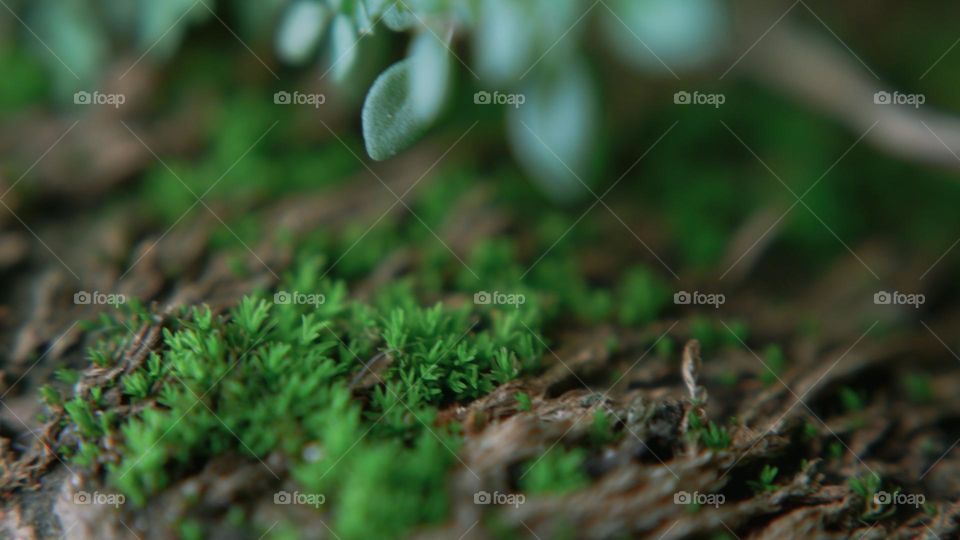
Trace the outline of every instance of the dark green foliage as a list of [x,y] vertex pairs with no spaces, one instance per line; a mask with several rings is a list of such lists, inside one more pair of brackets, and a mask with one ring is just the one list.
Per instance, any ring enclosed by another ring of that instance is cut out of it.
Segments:
[[864,406],[864,400],[862,396],[853,389],[849,387],[842,387],[840,391],[839,395],[845,409],[852,412],[861,410]]
[[930,403],[935,397],[930,376],[922,373],[907,373],[903,380],[903,385],[908,397],[912,402],[920,404]]

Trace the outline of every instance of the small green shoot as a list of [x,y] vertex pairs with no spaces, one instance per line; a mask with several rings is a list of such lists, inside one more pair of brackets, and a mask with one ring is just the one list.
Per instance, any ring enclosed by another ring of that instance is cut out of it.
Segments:
[[517,411],[528,411],[532,410],[532,403],[531,399],[529,395],[523,392],[518,392],[514,395],[517,402]]
[[773,483],[779,471],[777,467],[767,464],[762,468],[758,481],[748,481],[747,484],[752,488],[755,493],[761,493],[771,491],[775,491],[779,488]]
[[766,366],[760,374],[760,379],[764,385],[769,386],[776,382],[783,372],[786,363],[784,354],[779,346],[775,344],[771,344],[763,352],[763,356]]
[[914,403],[919,404],[927,404],[933,401],[934,395],[931,379],[929,375],[921,373],[908,373],[903,380],[903,386],[909,400]]

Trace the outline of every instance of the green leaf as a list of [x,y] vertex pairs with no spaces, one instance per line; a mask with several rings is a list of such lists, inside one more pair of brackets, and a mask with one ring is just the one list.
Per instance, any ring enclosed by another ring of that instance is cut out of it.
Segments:
[[[58,95],[69,96],[78,89],[76,85],[89,86],[97,82],[110,54],[110,43],[102,21],[81,3],[77,2],[59,1],[60,2],[36,3],[37,10],[30,24],[35,28],[40,41],[36,42],[27,42],[29,47],[33,47],[42,52],[38,57],[46,64],[54,82],[54,87]],[[45,50],[44,46],[49,46],[53,54]]]
[[473,34],[474,40],[475,62],[484,79],[489,79],[495,82],[502,83],[517,78],[533,63],[531,57],[534,44],[534,34],[529,29],[528,11],[521,2],[514,0],[486,0],[480,4],[477,27]]
[[666,72],[665,65],[672,69],[692,69],[704,63],[720,51],[728,38],[729,15],[725,6],[715,0],[613,0],[610,4],[603,20],[606,30],[603,34],[609,41],[615,53],[638,67],[662,74]]
[[383,12],[382,19],[383,23],[389,28],[394,31],[401,32],[405,31],[412,27],[417,21],[413,13],[407,9],[399,2],[394,2]]
[[446,45],[431,31],[425,29],[418,34],[411,43],[409,55],[410,60],[409,93],[415,114],[425,123],[429,123],[438,115],[445,101],[449,85],[450,73],[450,56]]
[[208,18],[212,13],[192,0],[145,0],[140,10],[140,22],[138,34],[138,47],[156,57],[168,58],[176,51],[191,22],[195,22]]
[[330,15],[326,7],[315,0],[298,0],[286,10],[277,35],[276,47],[278,56],[284,61],[295,64],[301,64],[307,61],[316,48]]
[[410,96],[410,82],[411,61],[406,59],[391,66],[377,78],[367,95],[362,112],[363,135],[368,154],[375,160],[384,160],[407,148],[420,137],[426,126],[421,117],[417,114]]
[[508,109],[508,134],[513,151],[526,171],[548,195],[558,200],[567,201],[580,197],[587,193],[595,157],[597,135],[598,99],[589,73],[583,61],[570,61],[565,67],[540,77],[524,91],[524,103]]
[[330,71],[335,81],[341,82],[345,80],[351,71],[358,55],[359,40],[357,32],[350,18],[344,15],[337,15],[332,22],[331,64]]

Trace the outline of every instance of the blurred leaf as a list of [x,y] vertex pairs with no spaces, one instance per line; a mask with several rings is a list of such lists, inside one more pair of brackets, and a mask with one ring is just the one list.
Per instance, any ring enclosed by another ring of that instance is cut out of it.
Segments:
[[609,31],[603,33],[610,41],[612,47],[622,58],[640,67],[662,74],[665,65],[671,69],[687,69],[695,67],[712,57],[721,47],[726,37],[727,14],[724,6],[715,0],[611,0],[604,22]]
[[424,132],[425,124],[416,113],[410,94],[410,82],[411,60],[407,59],[393,65],[378,77],[367,95],[362,112],[363,133],[367,152],[375,160],[384,160],[394,155],[412,144]]
[[583,61],[571,61],[567,66],[535,81],[525,92],[525,103],[508,110],[508,135],[513,150],[521,164],[546,193],[556,199],[568,201],[586,194],[596,147],[598,100],[590,75]]
[[[209,16],[210,12],[193,0],[142,0],[141,4],[138,43],[141,50],[150,51],[150,54],[162,57],[168,57],[175,52],[190,22],[195,22]],[[208,8],[215,9],[212,1]]]
[[299,0],[289,6],[286,11],[277,34],[277,41],[276,46],[279,57],[284,61],[295,64],[301,64],[307,61],[316,48],[330,15],[326,7],[315,0]]
[[371,18],[370,12],[366,3],[362,1],[358,1],[354,4],[353,15],[358,31],[362,35],[372,32],[374,22]]
[[473,35],[474,39],[475,62],[478,70],[486,80],[488,78],[495,82],[502,82],[517,78],[529,67],[534,35],[528,27],[527,11],[521,3],[515,0],[486,0],[480,4],[477,27]]
[[416,22],[416,17],[407,9],[397,2],[393,2],[382,14],[382,21],[387,27],[394,31],[401,32],[410,29]]
[[[35,19],[29,23],[38,33],[44,44],[52,49],[54,55],[42,49],[39,57],[48,65],[57,93],[62,96],[70,95],[80,87],[89,87],[96,83],[103,65],[106,61],[109,44],[106,33],[99,22],[83,4],[75,0],[61,0],[63,1],[38,3]],[[44,49],[44,45],[37,45]]]
[[331,65],[331,72],[335,81],[344,81],[354,65],[357,55],[359,43],[358,35],[349,17],[342,15],[337,15],[332,22]]
[[409,53],[410,63],[409,92],[414,112],[425,124],[431,122],[441,110],[447,95],[451,73],[450,66],[450,56],[446,45],[431,30],[423,30],[416,36],[411,44]]
[[43,67],[36,58],[29,56],[26,51],[12,47],[0,46],[0,72],[4,72],[4,77],[0,78],[0,112],[11,112],[47,98],[48,84]]

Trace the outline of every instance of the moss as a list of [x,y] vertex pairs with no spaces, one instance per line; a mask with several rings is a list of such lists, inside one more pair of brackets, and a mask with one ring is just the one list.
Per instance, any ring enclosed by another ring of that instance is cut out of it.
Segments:
[[767,491],[774,491],[779,488],[773,483],[779,472],[777,467],[766,464],[760,472],[758,481],[747,481],[748,485],[753,489],[755,493],[761,493]]
[[710,421],[706,424],[703,424],[703,420],[696,414],[689,415],[688,433],[697,440],[707,447],[716,450],[721,450],[730,446],[731,438],[727,428]]
[[[507,306],[422,306],[409,284],[400,283],[380,290],[368,303],[349,299],[344,282],[321,278],[324,258],[301,256],[279,290],[318,295],[324,301],[307,304],[259,293],[245,298],[233,309],[219,316],[204,306],[183,311],[163,329],[162,346],[140,368],[123,376],[119,387],[129,401],[147,406],[135,416],[118,421],[105,414],[99,387],[66,403],[68,418],[82,438],[64,454],[85,467],[97,462],[102,438],[108,434],[121,440],[120,461],[107,464],[107,480],[138,505],[215,455],[231,452],[262,460],[271,452],[281,452],[291,464],[292,477],[302,489],[324,494],[335,516],[331,525],[344,539],[394,536],[415,526],[442,519],[446,514],[445,482],[458,445],[455,425],[436,426],[437,408],[450,403],[470,401],[527,372],[536,370],[543,352],[542,337],[533,334],[541,323],[540,318]],[[367,400],[355,400],[349,382],[372,376],[366,368],[377,355],[390,359]],[[113,326],[106,326],[94,363],[111,363],[115,357]]]
[[515,396],[517,403],[517,410],[522,411],[530,411],[532,408],[532,404],[531,399],[529,395],[523,392],[518,392]]
[[589,435],[591,442],[594,446],[602,446],[611,442],[615,439],[615,434],[613,430],[614,426],[610,415],[599,407],[595,412],[593,417],[593,421],[590,428]]
[[532,494],[544,494],[548,493],[559,494],[574,491],[587,485],[588,479],[584,471],[584,461],[586,454],[584,450],[578,448],[567,450],[555,446],[536,459],[528,463],[520,480],[520,486],[526,492]]
[[618,296],[620,303],[618,314],[619,321],[626,326],[632,326],[653,321],[670,302],[671,294],[670,290],[663,281],[645,267],[631,268],[625,275]]
[[770,344],[764,351],[762,355],[767,367],[760,373],[760,379],[765,385],[769,386],[776,382],[783,372],[786,362],[784,354],[778,345]]
[[932,382],[929,375],[920,373],[907,373],[903,380],[903,386],[909,400],[918,404],[924,404],[932,402],[935,396],[932,386]]

